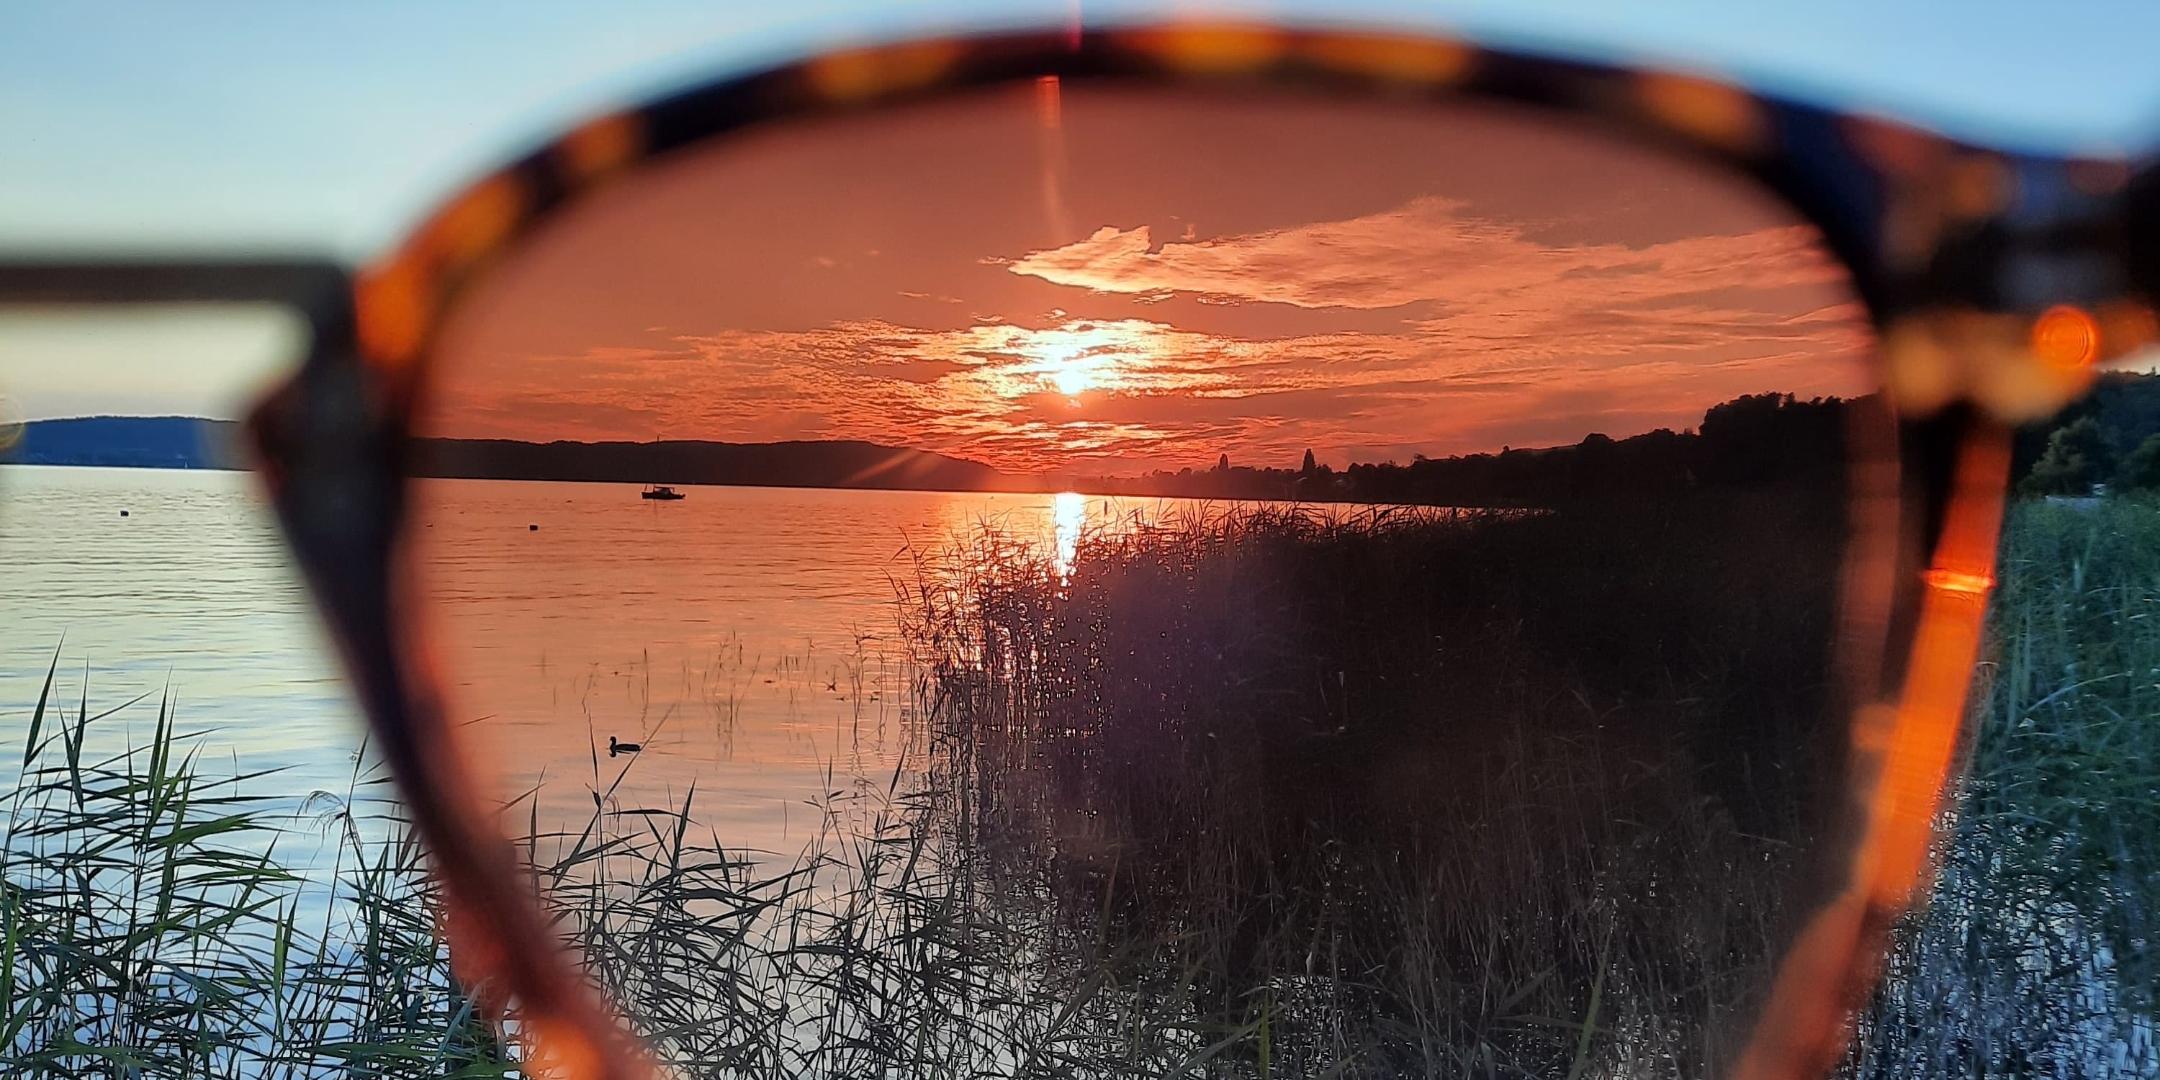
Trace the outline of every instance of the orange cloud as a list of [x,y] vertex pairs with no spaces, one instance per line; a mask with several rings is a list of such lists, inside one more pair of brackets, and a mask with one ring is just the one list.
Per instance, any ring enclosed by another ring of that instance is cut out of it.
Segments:
[[595,439],[855,438],[961,454],[1012,470],[1128,470],[1210,464],[1218,453],[1292,465],[1308,446],[1330,463],[1552,443],[1694,424],[1708,405],[1746,392],[1855,393],[1869,388],[1867,323],[1814,232],[1748,186],[1657,154],[1508,115],[1261,105],[1074,94],[1068,96],[1070,218],[1102,227],[1081,238],[1041,214],[1033,143],[1010,137],[1034,122],[995,100],[789,130],[653,173],[591,202],[493,279],[487,303],[469,302],[435,414],[442,434]]
[[1743,282],[1754,288],[1840,283],[1844,274],[1821,250],[1811,230],[1800,226],[1769,228],[1740,235],[1690,237],[1637,248],[1615,243],[1573,245],[1538,242],[1522,226],[1468,216],[1460,200],[1427,195],[1385,212],[1255,233],[1154,245],[1150,227],[1102,227],[1085,240],[1006,261],[1009,272],[1091,290],[1158,299],[1179,292],[1232,301],[1285,303],[1307,308],[1387,309],[1425,302],[1467,312],[1534,311],[1563,315],[1617,305],[1645,303]]
[[[536,419],[556,438],[868,439],[970,456],[1013,470],[1124,469],[1203,463],[1228,446],[1243,456],[1294,456],[1313,446],[1329,459],[1481,450],[1501,442],[1568,441],[1589,430],[1630,431],[1692,424],[1707,403],[1770,386],[1807,394],[1848,390],[1853,368],[1833,362],[1862,345],[1850,322],[1830,311],[1747,323],[1727,312],[1691,309],[1657,315],[1655,341],[1630,317],[1598,321],[1567,336],[1575,352],[1498,326],[1429,319],[1393,334],[1343,333],[1256,340],[1199,333],[1148,320],[1070,321],[1041,328],[994,324],[942,331],[877,321],[843,322],[811,331],[739,331],[679,336],[655,347],[597,349],[573,356],[525,357],[449,389],[470,388],[466,400],[447,400],[442,414],[460,416],[459,434],[530,438]],[[1087,367],[1087,390],[1069,394],[1056,375],[1071,364]]]

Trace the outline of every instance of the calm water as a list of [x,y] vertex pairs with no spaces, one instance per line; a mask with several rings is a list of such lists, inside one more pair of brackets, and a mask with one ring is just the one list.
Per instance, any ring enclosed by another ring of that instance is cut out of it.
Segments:
[[[440,617],[435,630],[457,720],[470,721],[509,792],[539,787],[543,816],[574,823],[591,814],[593,792],[614,792],[621,805],[677,804],[694,780],[700,817],[729,842],[781,852],[797,850],[818,817],[805,803],[858,782],[883,784],[918,760],[922,746],[910,697],[911,673],[898,631],[895,580],[914,576],[912,556],[990,527],[1050,554],[1088,519],[1120,512],[1109,500],[1064,496],[691,487],[684,502],[647,502],[629,485],[441,480],[421,484],[418,549]],[[645,747],[634,759],[606,754],[610,737]]]
[[[895,631],[894,579],[914,573],[907,554],[992,526],[1051,555],[1094,524],[1172,505],[1063,496],[692,488],[682,503],[643,502],[632,486],[441,480],[421,485],[419,548],[439,614],[432,627],[457,718],[472,725],[506,795],[539,784],[544,815],[559,822],[589,813],[593,788],[627,805],[679,799],[695,780],[700,818],[729,843],[791,854],[807,838],[821,794],[908,771],[919,744],[908,699],[910,674]],[[183,730],[202,730],[205,756],[244,769],[283,768],[278,793],[345,790],[362,729],[304,594],[248,475],[222,472],[3,467],[0,479],[0,746],[17,746],[49,663],[60,652],[56,695],[74,707],[86,686],[92,715],[142,694],[172,693]],[[91,752],[117,752],[148,736],[156,710],[145,704],[92,726]],[[647,747],[637,758],[606,755],[609,735]]]
[[[0,466],[0,680],[0,744],[16,747],[56,648],[60,659],[55,694],[73,714],[86,689],[92,715],[139,695],[171,693],[183,729],[209,730],[204,743],[248,768],[285,767],[287,788],[343,787],[359,732],[350,698],[329,660],[311,608],[246,475],[225,472]],[[117,751],[148,736],[156,715],[154,702],[92,725],[89,750]]]

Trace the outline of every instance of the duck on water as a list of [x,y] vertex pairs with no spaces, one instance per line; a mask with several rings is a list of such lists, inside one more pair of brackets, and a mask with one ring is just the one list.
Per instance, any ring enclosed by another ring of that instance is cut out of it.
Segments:
[[611,735],[609,741],[609,754],[611,758],[625,753],[638,753],[642,751],[642,745],[638,743],[627,743],[618,741],[617,736]]

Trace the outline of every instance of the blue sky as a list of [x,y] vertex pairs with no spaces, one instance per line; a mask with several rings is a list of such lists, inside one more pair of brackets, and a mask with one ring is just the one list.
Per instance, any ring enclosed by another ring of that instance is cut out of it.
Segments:
[[[2160,133],[2160,3],[1873,0],[1669,0],[1621,5],[1604,0],[1344,0],[1208,3],[1183,0],[802,0],[731,4],[700,0],[307,3],[82,1],[12,4],[0,16],[0,251],[264,251],[362,260],[386,247],[460,183],[588,114],[729,68],[780,60],[832,45],[959,27],[1065,20],[1077,8],[1097,22],[1186,12],[1437,28],[1493,42],[1594,58],[1647,60],[1727,74],[1764,88],[1925,120],[1956,134],[2052,149],[2142,149]],[[0,311],[0,414],[59,415],[99,411],[234,414],[251,389],[290,360],[292,331],[277,311],[146,311],[88,321]]]
[[[719,67],[785,56],[823,45],[938,27],[1061,17],[1075,0],[816,0],[734,5],[678,0],[597,5],[534,0],[515,5],[430,3],[284,4],[200,2],[19,4],[0,17],[0,137],[10,149],[0,170],[0,245],[10,248],[276,248],[362,257],[383,247],[449,188],[580,115]],[[1658,58],[1927,119],[1962,133],[2057,147],[2138,147],[2160,128],[2160,4],[1967,1],[1954,6],[1889,0],[1831,0],[1773,5],[1714,0],[1622,5],[1583,0],[1211,4],[1088,1],[1083,10],[1098,20],[1197,9],[1447,27],[1491,39],[1587,55]]]

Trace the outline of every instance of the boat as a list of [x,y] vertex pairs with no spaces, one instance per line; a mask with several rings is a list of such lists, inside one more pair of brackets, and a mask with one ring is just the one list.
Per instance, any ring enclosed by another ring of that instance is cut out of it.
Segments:
[[641,498],[648,500],[674,501],[686,498],[685,494],[671,486],[661,485],[647,485],[645,490],[641,492]]

